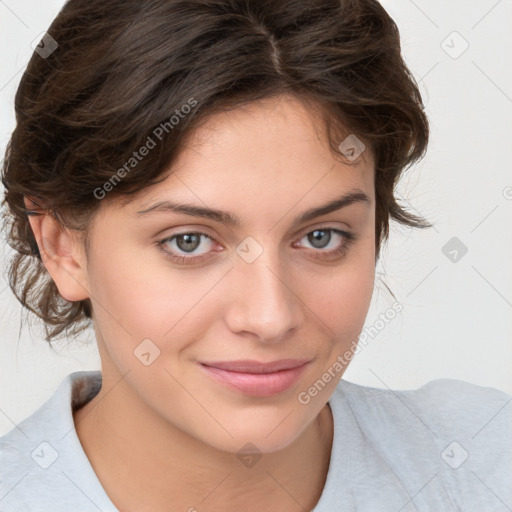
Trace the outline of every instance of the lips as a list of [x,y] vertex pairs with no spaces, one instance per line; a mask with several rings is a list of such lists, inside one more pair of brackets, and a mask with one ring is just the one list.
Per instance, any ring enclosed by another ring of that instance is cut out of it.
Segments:
[[260,374],[269,373],[296,368],[303,365],[309,361],[306,359],[285,359],[267,363],[262,363],[257,361],[251,360],[225,361],[221,362],[204,362],[203,365],[229,371],[243,373]]
[[287,359],[267,363],[245,360],[201,363],[200,366],[212,380],[234,391],[257,397],[268,397],[286,391],[294,385],[310,362],[309,360]]

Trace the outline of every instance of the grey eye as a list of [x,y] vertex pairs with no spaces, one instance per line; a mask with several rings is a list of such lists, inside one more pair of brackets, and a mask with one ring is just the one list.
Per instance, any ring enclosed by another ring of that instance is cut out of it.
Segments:
[[309,242],[316,248],[323,248],[328,245],[331,239],[331,230],[315,230],[307,235]]
[[200,244],[202,235],[194,233],[190,233],[186,234],[176,235],[176,244],[180,250],[187,252],[192,252],[198,248]]

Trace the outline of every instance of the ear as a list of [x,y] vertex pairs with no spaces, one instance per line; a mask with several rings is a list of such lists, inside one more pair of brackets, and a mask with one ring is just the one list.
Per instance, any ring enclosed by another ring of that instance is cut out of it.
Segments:
[[24,200],[27,210],[38,211],[38,215],[29,215],[29,221],[41,255],[42,261],[56,285],[61,296],[68,301],[79,301],[90,297],[88,289],[85,252],[75,232],[60,225],[53,215],[43,210],[33,201],[25,195]]

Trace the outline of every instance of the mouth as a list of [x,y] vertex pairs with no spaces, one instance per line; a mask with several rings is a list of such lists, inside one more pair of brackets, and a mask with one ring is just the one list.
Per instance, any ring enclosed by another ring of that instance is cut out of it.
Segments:
[[311,361],[304,359],[287,359],[266,363],[249,360],[212,362],[200,363],[200,367],[215,381],[231,389],[251,396],[268,397],[286,391],[296,383],[302,373]]

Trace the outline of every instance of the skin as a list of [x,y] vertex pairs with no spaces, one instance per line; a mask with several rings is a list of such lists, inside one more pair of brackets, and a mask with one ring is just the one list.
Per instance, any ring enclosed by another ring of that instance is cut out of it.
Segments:
[[[292,96],[278,96],[211,117],[189,137],[165,182],[144,190],[124,207],[106,197],[90,228],[91,246],[88,256],[74,232],[61,229],[50,215],[29,217],[46,267],[66,300],[92,299],[95,332],[101,357],[103,384],[98,396],[73,414],[78,437],[99,479],[114,504],[122,511],[174,511],[301,511],[313,509],[321,495],[329,466],[333,435],[333,420],[328,401],[338,381],[334,378],[307,405],[298,402],[298,394],[308,389],[351,345],[362,330],[371,299],[375,274],[375,219],[374,162],[369,148],[351,165],[330,152],[319,115]],[[285,358],[307,358],[310,362],[294,387],[270,397],[252,397],[213,381],[201,368],[198,361],[252,359],[267,362]],[[241,219],[241,227],[228,226],[213,220],[168,212],[140,217],[136,212],[165,199],[229,211]],[[365,193],[370,202],[354,204],[293,227],[294,217],[356,189]],[[174,234],[198,231],[208,234],[188,252],[175,239],[164,247],[184,257],[208,255],[205,261],[187,265],[169,260],[155,242]],[[328,248],[317,247],[308,233],[324,227],[353,232],[358,238],[341,254],[321,258],[346,243],[344,237],[328,231],[320,241]],[[151,339],[161,354],[147,367],[133,353],[143,339]],[[235,250],[248,235],[255,239],[264,252],[249,264]],[[247,442],[253,443],[263,457],[249,468],[235,455]]]

